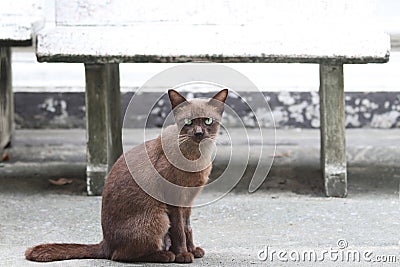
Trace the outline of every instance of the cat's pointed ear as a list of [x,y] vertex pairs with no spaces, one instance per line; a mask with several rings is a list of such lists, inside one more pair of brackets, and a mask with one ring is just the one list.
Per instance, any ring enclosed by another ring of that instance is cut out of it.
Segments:
[[212,99],[214,99],[220,102],[225,103],[225,101],[228,95],[228,89],[224,89],[222,90],[212,97]]
[[217,108],[220,113],[222,114],[224,110],[224,104],[227,98],[228,94],[228,89],[223,89],[215,95],[210,99],[209,103]]
[[169,98],[173,109],[177,106],[187,101],[183,96],[176,91],[172,89],[171,88],[168,92]]

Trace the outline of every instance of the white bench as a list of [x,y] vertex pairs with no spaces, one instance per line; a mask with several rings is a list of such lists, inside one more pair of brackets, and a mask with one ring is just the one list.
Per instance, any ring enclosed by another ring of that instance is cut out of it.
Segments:
[[37,57],[40,62],[85,62],[87,127],[87,161],[88,195],[97,195],[101,193],[106,174],[118,156],[122,153],[119,92],[119,63],[132,62],[180,62],[203,61],[224,62],[311,63],[320,64],[321,148],[321,163],[327,196],[345,197],[347,193],[347,185],[344,116],[344,89],[343,64],[382,63],[389,61],[390,40],[389,36],[364,23],[371,20],[369,14],[364,14],[360,8],[368,6],[366,1],[320,0],[309,1],[306,5],[291,0],[219,1],[202,0],[170,1],[153,0],[147,1],[123,1],[56,0],[56,27],[45,29],[38,34]]
[[[44,24],[44,19],[33,15],[30,9],[34,9],[29,1],[22,2],[18,4],[13,1],[2,1],[2,9],[0,12],[0,151],[11,142],[11,138],[13,127],[13,110],[12,75],[11,52],[11,47],[20,46],[32,46],[35,32],[39,30]],[[25,8],[19,7],[23,4]]]

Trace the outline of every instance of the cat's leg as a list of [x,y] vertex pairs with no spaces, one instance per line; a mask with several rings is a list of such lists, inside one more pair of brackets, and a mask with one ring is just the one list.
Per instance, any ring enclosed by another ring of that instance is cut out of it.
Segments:
[[151,254],[145,256],[139,259],[138,261],[145,262],[152,262],[167,263],[174,262],[175,260],[175,254],[169,250],[171,246],[171,241],[169,233],[170,232],[166,233],[163,239],[162,251],[157,251]]
[[186,240],[187,250],[193,254],[195,258],[199,258],[203,257],[205,253],[203,249],[194,245],[192,229],[190,223],[191,207],[186,207],[188,208],[184,208],[183,214],[184,220],[184,229],[186,237]]
[[169,225],[169,219],[166,210],[162,211],[154,209],[146,214],[146,220],[143,220],[143,215],[141,214],[130,218],[120,225],[109,237],[112,241],[111,246],[111,259],[116,261],[131,262],[156,262],[163,263],[175,261],[175,255],[173,252],[164,250],[165,237],[168,231]]
[[168,206],[169,217],[170,221],[170,228],[169,230],[171,242],[171,246],[170,250],[175,253],[176,257],[175,258],[175,262],[182,263],[191,263],[194,259],[194,255],[190,252],[188,252],[186,241],[186,236],[184,228],[184,208],[172,206]]
[[111,259],[115,261],[128,262],[142,262],[165,263],[175,262],[175,254],[170,251],[160,250],[156,250],[156,248],[151,248],[147,247],[148,251],[153,251],[151,252],[147,252],[142,256],[137,256],[143,253],[137,251],[133,251],[131,247],[125,246],[127,247],[120,248],[114,251],[112,255]]

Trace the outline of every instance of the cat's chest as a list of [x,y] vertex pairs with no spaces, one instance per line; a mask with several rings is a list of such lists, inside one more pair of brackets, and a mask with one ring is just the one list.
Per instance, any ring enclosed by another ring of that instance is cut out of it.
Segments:
[[160,173],[164,178],[173,183],[181,186],[190,187],[197,187],[206,184],[212,168],[211,164],[206,168],[200,171],[196,172],[191,172],[185,171],[175,167],[171,164],[165,164],[161,170]]
[[177,177],[181,177],[183,179],[182,184],[182,186],[195,187],[201,186],[207,183],[209,175],[211,171],[211,164],[210,166],[203,170],[198,172],[187,172],[179,170],[177,170]]

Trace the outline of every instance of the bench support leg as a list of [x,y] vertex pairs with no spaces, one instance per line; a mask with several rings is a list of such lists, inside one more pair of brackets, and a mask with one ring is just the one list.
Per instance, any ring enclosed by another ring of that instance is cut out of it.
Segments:
[[4,148],[11,143],[11,137],[13,129],[14,110],[13,99],[12,85],[11,56],[11,48],[7,47],[0,47],[0,150]]
[[107,115],[108,133],[108,149],[107,158],[108,168],[110,171],[116,160],[123,154],[122,147],[122,130],[121,107],[120,85],[119,64],[109,64],[110,87],[107,91],[107,110],[106,117]]
[[101,195],[106,177],[115,160],[122,154],[120,102],[119,73],[119,68],[118,64],[85,64],[86,86],[86,110],[87,144],[87,189],[88,195]]
[[346,160],[345,137],[344,88],[343,69],[343,65],[330,65],[320,64],[320,102],[321,136],[321,164],[324,180],[326,195],[332,197],[345,197],[347,194],[347,179]]

